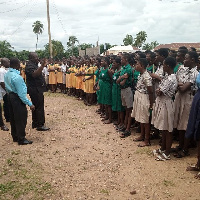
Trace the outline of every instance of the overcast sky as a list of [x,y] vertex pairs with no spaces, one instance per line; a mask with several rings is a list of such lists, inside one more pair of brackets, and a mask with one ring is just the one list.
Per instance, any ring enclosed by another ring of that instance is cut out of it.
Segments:
[[[50,0],[51,29],[52,39],[61,41],[66,48],[66,44],[70,35],[76,36],[80,43],[87,43],[96,44],[99,37],[99,44],[109,43],[119,45],[123,44],[123,39],[128,33],[134,36],[140,31],[146,31],[148,36],[147,43],[156,40],[161,44],[176,42],[200,42],[200,0],[114,0]],[[37,20],[41,21],[44,25],[44,31],[39,37],[38,49],[43,49],[45,44],[48,43],[48,35],[46,11],[46,0],[0,0],[0,40],[7,40],[17,50],[35,50],[36,36],[33,32],[32,24]]]

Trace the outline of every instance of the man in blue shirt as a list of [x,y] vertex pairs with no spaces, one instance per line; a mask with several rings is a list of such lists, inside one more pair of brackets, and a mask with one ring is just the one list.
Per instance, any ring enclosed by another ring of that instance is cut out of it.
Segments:
[[8,92],[8,99],[9,103],[10,113],[11,134],[14,142],[18,142],[19,145],[23,145],[32,144],[32,141],[27,140],[25,137],[25,130],[27,122],[27,110],[26,105],[28,105],[32,111],[36,108],[35,107],[32,103],[27,97],[27,88],[23,79],[20,75],[20,70],[19,72],[20,66],[20,62],[17,58],[13,58],[11,59],[10,60],[10,66],[9,71],[5,74],[4,78],[6,91]]

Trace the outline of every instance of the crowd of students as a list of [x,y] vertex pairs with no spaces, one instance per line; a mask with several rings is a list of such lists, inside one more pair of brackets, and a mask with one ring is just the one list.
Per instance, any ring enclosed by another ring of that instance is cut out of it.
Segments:
[[[86,105],[98,104],[97,112],[102,119],[103,123],[108,124],[112,123],[115,115],[117,120],[115,121],[114,126],[119,133],[121,138],[125,138],[131,135],[131,127],[137,125],[141,136],[134,138],[134,142],[139,142],[138,147],[151,146],[150,140],[158,137],[162,135],[160,142],[161,148],[153,150],[154,158],[159,161],[170,160],[170,155],[173,151],[175,157],[180,158],[189,155],[189,151],[192,141],[196,141],[198,149],[198,160],[196,165],[188,167],[188,170],[200,171],[200,88],[200,75],[199,71],[200,65],[199,55],[194,48],[187,49],[186,47],[180,47],[177,52],[164,48],[158,50],[153,52],[151,51],[131,53],[120,53],[116,56],[112,55],[110,56],[74,57],[57,62],[50,60],[48,65],[43,70],[43,74],[45,78],[48,89],[55,93],[59,88],[59,91],[71,96],[75,96],[78,100],[83,100]],[[173,138],[178,135],[179,145],[172,149]],[[21,65],[21,75],[26,78],[24,73],[25,65]],[[199,173],[196,178],[200,178]]]

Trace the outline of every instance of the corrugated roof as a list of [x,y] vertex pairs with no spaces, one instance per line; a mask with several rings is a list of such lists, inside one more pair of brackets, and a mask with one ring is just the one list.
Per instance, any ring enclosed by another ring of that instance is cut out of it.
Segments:
[[173,43],[169,44],[161,44],[157,46],[156,46],[154,50],[157,50],[161,48],[168,48],[174,50],[178,50],[179,47],[184,46],[188,48],[193,47],[197,49],[198,50],[200,50],[200,43]]

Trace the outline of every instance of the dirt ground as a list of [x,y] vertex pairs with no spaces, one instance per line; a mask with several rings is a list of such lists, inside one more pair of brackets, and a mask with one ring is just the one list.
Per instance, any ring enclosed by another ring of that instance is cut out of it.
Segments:
[[186,167],[191,164],[196,163],[196,150],[191,150],[191,156],[178,160],[172,157],[171,161],[156,161],[151,153],[153,149],[158,148],[158,141],[152,141],[151,147],[139,148],[133,139],[136,135],[134,129],[131,136],[122,140],[112,125],[104,125],[95,111],[97,106],[86,107],[82,101],[78,101],[73,97],[69,97],[63,94],[45,93],[46,125],[50,127],[52,131],[44,132],[39,132],[31,128],[31,113],[29,109],[27,128],[27,138],[34,141],[32,145],[20,146],[12,142],[10,132],[0,132],[0,199],[4,200],[7,199],[11,200],[16,199],[23,200],[36,199],[59,200],[81,200],[85,199],[110,200],[143,200],[147,199],[154,200],[163,199],[178,200],[195,200],[200,199],[199,193],[200,181],[194,179],[194,173],[186,172]]

